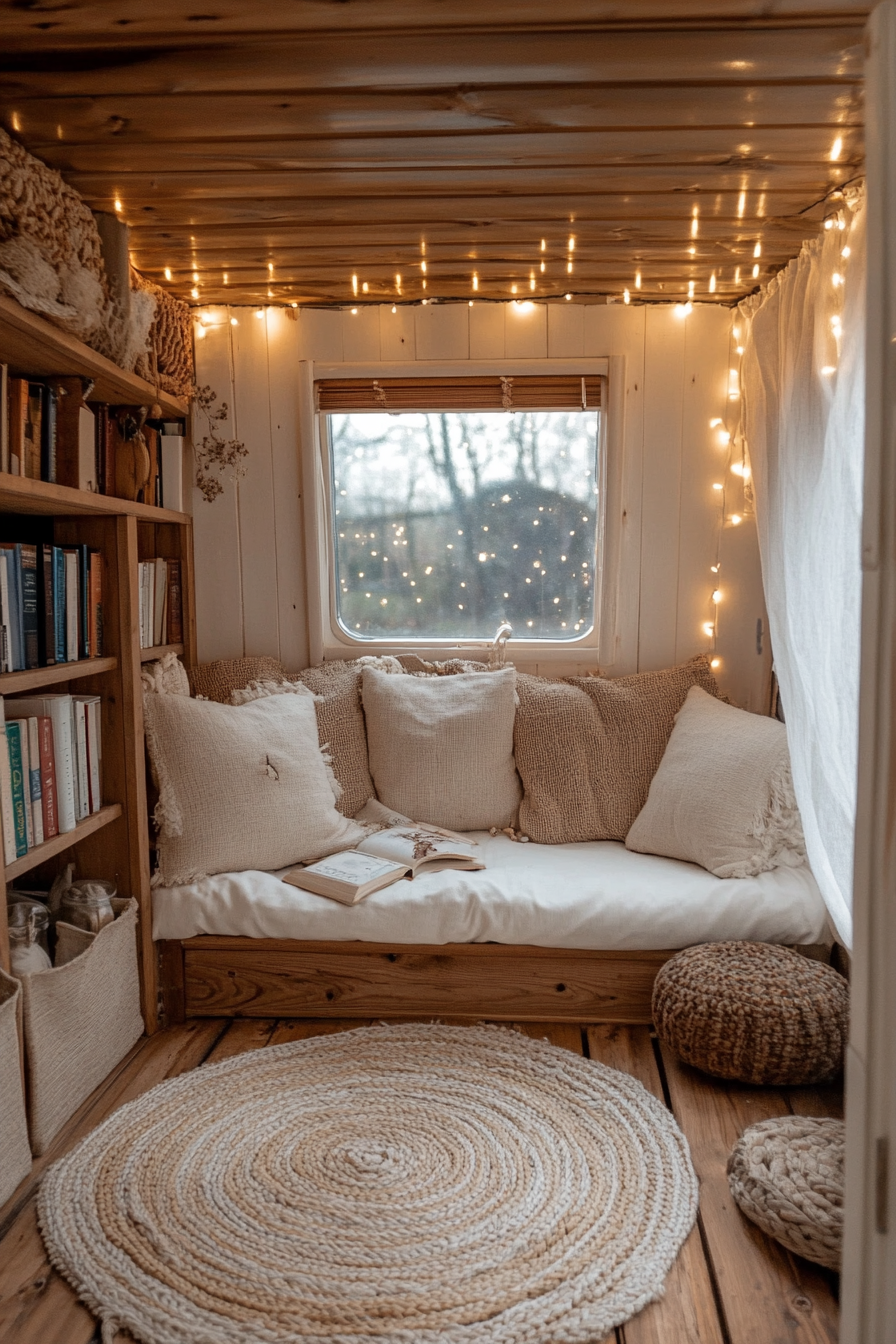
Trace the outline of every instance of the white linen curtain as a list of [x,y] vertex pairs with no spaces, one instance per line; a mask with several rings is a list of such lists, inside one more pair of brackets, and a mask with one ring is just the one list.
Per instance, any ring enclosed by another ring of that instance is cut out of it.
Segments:
[[743,435],[752,470],[764,586],[772,646],[791,755],[795,791],[803,820],[809,861],[840,939],[849,948],[852,941],[852,874],[856,792],[861,585],[861,508],[863,476],[865,376],[865,214],[863,193],[853,193],[819,239],[813,240],[765,290],[739,306],[744,351],[741,373]]

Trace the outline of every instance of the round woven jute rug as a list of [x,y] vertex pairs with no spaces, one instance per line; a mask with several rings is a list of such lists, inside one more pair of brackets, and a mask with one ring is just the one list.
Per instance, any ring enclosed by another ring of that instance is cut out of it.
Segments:
[[504,1028],[382,1024],[252,1052],[165,1083],[118,1111],[48,1171],[39,1198],[40,1227],[52,1262],[103,1323],[104,1342],[121,1325],[146,1344],[462,1344],[591,1344],[661,1294],[664,1278],[695,1218],[698,1188],[684,1138],[667,1109],[629,1076]]

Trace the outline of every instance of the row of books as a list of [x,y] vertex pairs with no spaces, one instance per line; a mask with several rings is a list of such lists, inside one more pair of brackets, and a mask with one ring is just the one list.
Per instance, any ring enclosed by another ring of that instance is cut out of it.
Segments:
[[0,672],[16,671],[103,656],[103,562],[101,553],[82,544],[70,546],[5,542],[0,543]]
[[0,364],[0,471],[115,497],[132,498],[135,470],[141,480],[148,477],[137,495],[138,501],[182,511],[183,422],[147,420],[147,408],[86,402],[94,384],[87,378],[62,376],[38,380],[11,376],[6,364]]
[[139,587],[139,623],[141,648],[151,648],[166,644],[183,643],[182,599],[180,562],[174,559],[154,558],[139,563],[138,575]]
[[4,862],[8,865],[57,834],[73,831],[79,821],[100,810],[102,803],[101,697],[60,693],[18,698],[0,697],[0,819],[2,823]]

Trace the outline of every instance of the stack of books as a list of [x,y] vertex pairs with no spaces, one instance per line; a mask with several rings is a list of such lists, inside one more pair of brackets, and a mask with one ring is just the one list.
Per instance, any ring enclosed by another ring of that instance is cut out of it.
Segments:
[[0,364],[0,471],[101,494],[132,497],[124,493],[120,459],[132,456],[131,441],[140,436],[148,454],[149,480],[138,496],[140,502],[182,511],[183,422],[147,420],[147,407],[115,406],[99,402],[87,403],[93,384],[88,378],[62,376],[36,379],[11,376],[6,364]]
[[103,656],[103,566],[101,553],[84,545],[60,547],[55,545],[2,542],[0,546],[0,672],[16,671]]
[[57,834],[73,831],[78,823],[102,807],[101,760],[101,697],[59,693],[23,698],[0,697],[0,818],[2,822],[4,862],[8,865]]
[[152,648],[167,644],[178,644],[183,642],[181,579],[180,561],[174,559],[154,558],[139,563],[138,571],[140,600],[139,613],[141,648]]

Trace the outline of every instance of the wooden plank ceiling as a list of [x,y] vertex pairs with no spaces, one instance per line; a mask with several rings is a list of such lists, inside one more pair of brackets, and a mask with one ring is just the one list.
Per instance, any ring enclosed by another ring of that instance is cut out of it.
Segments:
[[130,226],[133,261],[145,274],[193,303],[346,303],[523,298],[669,300],[733,301],[769,278],[818,227],[862,168],[862,33],[867,4],[827,0],[626,0],[625,4],[583,0],[518,0],[492,8],[470,0],[281,0],[255,3],[188,0],[21,0],[0,8],[0,114],[6,127],[101,210],[117,210]]

